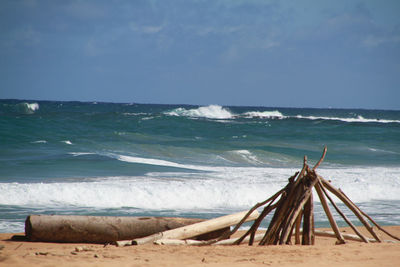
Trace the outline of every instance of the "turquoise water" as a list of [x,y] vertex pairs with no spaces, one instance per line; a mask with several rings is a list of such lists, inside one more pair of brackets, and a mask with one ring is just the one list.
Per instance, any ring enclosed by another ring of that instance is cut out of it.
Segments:
[[[324,146],[328,146],[327,157],[319,169],[319,173],[345,192],[368,213],[383,224],[400,224],[400,111],[327,109],[298,109],[290,108],[163,105],[29,101],[0,100],[0,232],[23,231],[23,221],[28,214],[35,213],[58,214],[185,216],[208,218],[246,209],[270,196],[286,184],[288,177],[301,168],[303,156],[307,155],[311,163],[318,160]],[[327,220],[317,206],[317,226],[326,224]]]

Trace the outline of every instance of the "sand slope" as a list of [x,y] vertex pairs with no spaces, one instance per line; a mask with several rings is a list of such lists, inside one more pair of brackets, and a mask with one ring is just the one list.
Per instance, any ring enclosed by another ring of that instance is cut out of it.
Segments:
[[[120,248],[110,245],[106,246],[90,244],[63,244],[32,242],[20,242],[8,240],[13,234],[0,234],[0,246],[4,246],[0,251],[0,266],[116,266],[120,267],[127,266],[295,266],[393,266],[400,266],[400,243],[367,244],[351,241],[344,245],[335,245],[335,239],[317,237],[315,246],[302,246],[290,245],[280,246],[256,246],[250,247],[246,245],[236,246],[209,246],[201,247],[145,245]],[[384,227],[395,235],[400,236],[400,226]],[[348,228],[342,228],[342,232],[352,233]],[[83,251],[75,252],[76,247],[82,247]],[[388,239],[386,235],[380,234],[383,238]]]

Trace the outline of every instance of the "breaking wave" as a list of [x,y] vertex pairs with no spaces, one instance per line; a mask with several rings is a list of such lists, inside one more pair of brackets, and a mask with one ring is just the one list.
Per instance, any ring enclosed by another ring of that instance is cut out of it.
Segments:
[[210,106],[206,106],[193,109],[177,108],[171,111],[164,112],[165,115],[174,116],[181,116],[197,118],[221,119],[231,119],[235,117],[236,116],[227,109],[217,105],[208,105]]

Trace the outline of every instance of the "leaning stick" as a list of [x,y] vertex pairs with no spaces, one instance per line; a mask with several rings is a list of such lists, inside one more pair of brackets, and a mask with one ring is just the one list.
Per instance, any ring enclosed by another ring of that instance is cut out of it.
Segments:
[[303,225],[302,244],[303,245],[309,245],[311,244],[312,236],[312,224],[313,204],[313,197],[311,192],[309,200],[306,203],[304,207]]
[[[336,234],[333,232],[329,231],[315,230],[315,234],[316,236],[329,237],[336,237]],[[356,235],[342,233],[343,237],[348,240],[358,241],[363,242],[363,239],[362,239]],[[369,242],[373,243],[380,242],[373,238],[367,238],[367,239]],[[383,240],[383,242],[388,243],[399,243],[399,242],[391,240]]]
[[276,204],[272,206],[271,207],[272,201],[268,206],[264,208],[264,209],[260,215],[255,221],[249,230],[241,237],[237,239],[234,243],[236,245],[238,245],[250,234],[250,232],[253,237],[253,239],[250,237],[249,245],[252,245],[254,239],[254,235],[258,227],[261,223],[261,222],[268,214],[268,213],[276,207]]
[[313,168],[312,170],[315,171],[319,166],[321,164],[325,157],[327,150],[327,146],[325,146],[323,152],[323,153],[320,159],[317,163]]
[[339,243],[337,244],[343,244],[346,242],[341,234],[339,229],[331,213],[328,205],[324,195],[321,189],[321,187],[319,183],[317,183],[315,187],[316,190],[320,199],[322,205],[327,216],[331,226],[335,233]]
[[[377,223],[367,214],[361,210],[358,206],[356,206],[361,213],[363,215],[369,219],[378,229],[382,231],[389,236],[399,241],[400,241],[400,238],[396,236],[393,235],[387,231],[383,228]],[[355,205],[347,196],[340,188],[339,190],[349,201]]]
[[302,218],[303,213],[301,210],[296,221],[295,234],[295,244],[300,244],[300,229]]
[[280,195],[281,195],[284,190],[285,189],[282,189],[276,193],[272,196],[266,200],[262,202],[258,203],[250,209],[237,225],[236,225],[234,229],[229,232],[223,234],[217,241],[219,241],[225,239],[230,236],[234,234],[247,219],[256,209],[270,202],[270,206],[274,200]]
[[365,243],[369,243],[367,238],[362,234],[358,230],[347,217],[338,207],[336,204],[326,191],[321,182],[319,180],[319,185],[325,195],[329,200],[336,210],[343,218],[346,222],[353,230]]
[[381,242],[381,240],[374,231],[369,223],[365,220],[363,216],[359,211],[356,205],[352,203],[349,199],[322,177],[318,176],[318,177],[323,184],[326,188],[327,189],[335,195],[352,210],[352,211],[364,225],[366,228],[371,234],[378,242]]

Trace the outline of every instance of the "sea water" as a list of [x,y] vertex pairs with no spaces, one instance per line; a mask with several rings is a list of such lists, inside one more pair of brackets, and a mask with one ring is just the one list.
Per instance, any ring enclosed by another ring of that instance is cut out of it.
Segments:
[[[376,110],[320,109],[266,107],[229,107],[214,105],[205,106],[64,102],[0,100],[0,232],[24,232],[24,219],[30,214],[110,215],[115,216],[179,216],[209,218],[245,210],[266,199],[286,185],[289,177],[302,168],[304,154],[308,157],[309,165],[316,164],[325,145],[329,152],[317,173],[331,181],[334,186],[340,188],[362,209],[382,225],[400,224],[400,111]],[[316,197],[315,214],[316,226],[328,226],[328,221]],[[356,218],[338,199],[334,198],[347,215],[358,225]],[[345,225],[340,216],[334,215],[340,225]],[[268,217],[262,227],[267,227]]]

